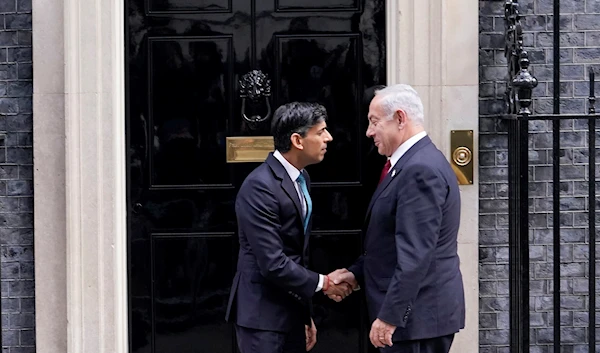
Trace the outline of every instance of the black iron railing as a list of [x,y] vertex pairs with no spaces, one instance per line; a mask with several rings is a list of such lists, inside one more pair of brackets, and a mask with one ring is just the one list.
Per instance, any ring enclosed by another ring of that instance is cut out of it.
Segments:
[[518,0],[505,0],[505,53],[508,65],[508,76],[505,100],[507,114],[500,117],[508,124],[509,216],[510,353],[525,353],[530,351],[530,282],[529,236],[530,230],[529,207],[529,122],[537,120],[552,122],[552,150],[553,260],[553,353],[561,353],[561,292],[560,288],[561,268],[560,179],[561,121],[567,120],[584,119],[588,121],[588,183],[589,187],[588,192],[589,270],[589,303],[588,350],[595,353],[596,335],[595,269],[596,259],[596,180],[595,176],[596,146],[595,135],[596,121],[600,116],[595,114],[594,72],[590,69],[589,76],[590,88],[588,102],[588,114],[560,114],[560,5],[559,0],[554,0],[553,31],[553,114],[532,114],[531,110],[533,89],[538,85],[537,80],[529,71],[529,58],[523,42],[523,32]]

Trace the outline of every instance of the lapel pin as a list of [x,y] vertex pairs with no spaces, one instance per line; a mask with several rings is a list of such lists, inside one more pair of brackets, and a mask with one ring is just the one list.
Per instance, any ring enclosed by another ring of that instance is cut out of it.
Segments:
[[396,174],[396,170],[393,170],[391,175],[392,179]]

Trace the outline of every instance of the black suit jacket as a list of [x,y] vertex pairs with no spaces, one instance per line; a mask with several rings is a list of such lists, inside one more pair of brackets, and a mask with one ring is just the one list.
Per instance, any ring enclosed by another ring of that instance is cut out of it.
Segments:
[[[286,332],[296,325],[310,323],[310,302],[318,283],[318,274],[307,269],[310,225],[305,235],[303,224],[302,210],[296,189],[284,167],[271,153],[263,164],[250,173],[243,183],[237,196],[235,207],[238,224],[238,231],[240,247],[238,258],[237,272],[234,277],[226,315],[227,321],[231,320],[241,326],[255,329]],[[303,172],[309,188],[310,179],[307,173]]]
[[368,208],[365,224],[365,252],[354,265],[349,268],[364,287],[371,321],[378,318],[397,327],[393,340],[410,340],[440,337],[457,332],[464,327],[465,313],[464,292],[457,251],[457,238],[460,216],[460,194],[456,177],[444,155],[438,150],[428,137],[424,137],[408,150],[399,160],[376,190]]

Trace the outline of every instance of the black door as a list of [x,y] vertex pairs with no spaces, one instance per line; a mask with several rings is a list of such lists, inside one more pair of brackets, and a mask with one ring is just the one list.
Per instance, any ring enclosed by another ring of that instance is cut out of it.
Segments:
[[[233,328],[223,320],[238,250],[234,202],[237,190],[248,173],[258,163],[226,163],[226,137],[249,135],[268,135],[268,121],[251,125],[242,117],[239,78],[257,68],[271,78],[271,95],[268,99],[273,108],[290,101],[318,101],[326,107],[329,115],[328,125],[334,138],[323,163],[308,168],[313,181],[314,225],[311,243],[313,268],[322,273],[349,265],[362,252],[361,228],[365,210],[382,166],[365,135],[367,110],[373,87],[385,83],[385,0],[127,0],[127,98],[130,339],[132,352],[186,353],[191,352],[236,352]],[[363,299],[357,294],[340,304],[331,302],[319,293],[315,298],[315,319],[319,332],[316,352],[366,352],[367,346]],[[266,100],[246,106],[249,116],[266,114]]]

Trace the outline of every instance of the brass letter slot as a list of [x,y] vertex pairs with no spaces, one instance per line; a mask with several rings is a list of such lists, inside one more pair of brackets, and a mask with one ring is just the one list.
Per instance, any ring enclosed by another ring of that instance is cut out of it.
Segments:
[[451,130],[451,165],[456,175],[460,185],[468,185],[473,184],[473,130]]
[[269,152],[274,152],[274,141],[272,136],[240,136],[236,137],[226,137],[226,155],[227,163],[261,162],[265,161]]

